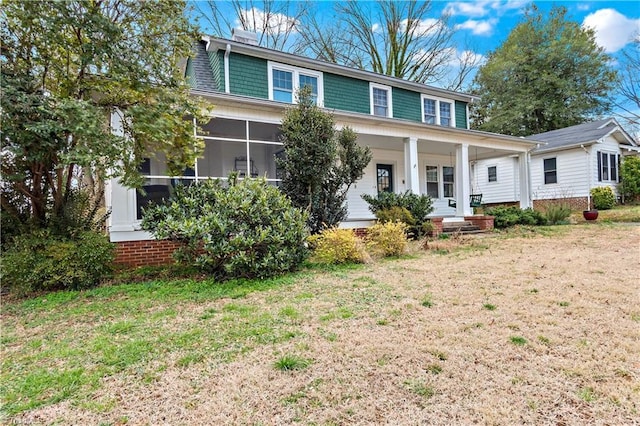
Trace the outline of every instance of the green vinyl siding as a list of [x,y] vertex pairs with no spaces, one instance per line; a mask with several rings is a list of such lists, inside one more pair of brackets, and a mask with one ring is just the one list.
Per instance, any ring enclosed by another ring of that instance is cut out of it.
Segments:
[[327,73],[323,73],[324,91],[324,104],[325,108],[347,111],[370,114],[370,107],[369,82],[364,80],[360,80],[334,74]]
[[193,65],[193,60],[190,58],[188,58],[187,61],[185,73],[185,77],[187,82],[189,86],[193,88],[196,84],[196,80],[195,71]]
[[420,122],[421,120],[421,104],[420,106],[421,98],[420,93],[394,87],[392,89],[392,96],[393,114],[394,118],[403,119]]
[[467,129],[467,116],[466,107],[467,103],[460,101],[455,100],[455,112],[456,128]]
[[216,84],[216,86],[220,91],[224,91],[224,52],[225,51],[220,50],[216,51],[212,51],[208,52],[208,57],[212,72],[213,78]]
[[268,77],[267,60],[238,54],[232,52],[229,56],[230,90],[232,94],[248,96],[259,98],[268,99]]

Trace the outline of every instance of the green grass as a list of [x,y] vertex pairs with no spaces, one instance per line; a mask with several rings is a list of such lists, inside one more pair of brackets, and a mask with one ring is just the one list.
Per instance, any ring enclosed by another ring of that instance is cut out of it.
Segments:
[[511,336],[510,338],[510,342],[515,345],[518,346],[523,346],[527,344],[527,340],[523,337],[519,336]]
[[409,380],[404,382],[405,387],[410,391],[415,394],[424,398],[430,398],[436,394],[434,388],[419,380]]
[[483,305],[483,308],[487,310],[492,311],[496,310],[496,306],[492,304],[488,303],[487,303]]
[[302,357],[295,355],[283,355],[274,362],[274,367],[280,371],[284,371],[301,370],[307,368],[311,363],[311,361]]
[[[618,205],[611,209],[607,210],[598,210],[598,218],[595,222],[621,222],[623,223],[640,222],[640,205]],[[579,212],[574,212],[571,217],[578,223],[582,223],[586,222],[583,217],[581,211]]]

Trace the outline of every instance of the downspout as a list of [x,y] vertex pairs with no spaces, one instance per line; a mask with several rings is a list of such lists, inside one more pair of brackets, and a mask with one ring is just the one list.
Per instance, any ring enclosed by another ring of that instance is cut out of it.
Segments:
[[226,47],[224,55],[224,62],[225,84],[225,93],[230,93],[230,85],[229,64],[229,57],[231,50],[231,45],[226,43]]
[[587,199],[587,209],[585,210],[591,210],[591,200],[590,193],[592,186],[592,174],[590,170],[590,157],[589,152],[582,143],[580,146],[583,149],[587,156],[587,168],[586,168],[589,178],[588,184]]

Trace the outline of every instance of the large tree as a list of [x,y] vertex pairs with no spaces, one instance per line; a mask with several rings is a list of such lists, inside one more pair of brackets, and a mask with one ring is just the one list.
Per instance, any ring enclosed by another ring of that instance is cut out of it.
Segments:
[[293,205],[309,212],[308,224],[312,233],[317,233],[325,227],[335,226],[346,217],[347,209],[345,202],[348,190],[353,183],[362,178],[364,170],[371,160],[370,148],[356,145],[357,134],[351,128],[345,128],[340,131],[335,129],[333,116],[316,106],[309,90],[305,86],[298,95],[298,104],[286,112],[281,124],[285,156],[278,161],[282,179],[281,190],[291,198]]
[[[88,176],[97,181],[112,176],[120,176],[126,185],[135,185],[142,182],[137,170],[144,156],[154,152],[165,152],[171,170],[176,171],[193,162],[201,149],[201,141],[195,138],[191,120],[184,120],[188,116],[201,117],[202,105],[188,96],[188,88],[180,72],[179,61],[190,54],[197,29],[185,18],[185,1],[90,0],[48,1],[10,1],[3,1],[1,35],[2,39],[1,72],[2,98],[2,216],[18,222],[29,222],[41,228],[63,210],[73,190]],[[108,119],[113,112],[121,118],[121,133],[113,133]]]
[[640,128],[640,33],[635,35],[633,40],[630,45],[623,50],[620,60],[620,78],[619,91],[623,99],[618,105],[624,112],[622,115],[626,121],[637,129]]
[[450,70],[447,66],[455,52],[450,42],[454,31],[448,24],[448,15],[434,15],[432,1],[392,1],[362,2],[349,0],[335,3],[335,19],[331,22],[322,22],[312,19],[305,20],[300,31],[301,49],[320,59],[422,83],[440,82]]
[[578,124],[609,111],[611,103],[609,94],[616,84],[616,73],[610,66],[610,57],[596,44],[593,30],[583,28],[577,23],[567,19],[565,7],[554,7],[547,17],[534,5],[525,12],[524,20],[515,27],[502,45],[489,55],[487,62],[479,70],[474,81],[474,93],[480,96],[480,101],[473,106],[473,125],[476,129],[518,136],[524,136],[548,131]]

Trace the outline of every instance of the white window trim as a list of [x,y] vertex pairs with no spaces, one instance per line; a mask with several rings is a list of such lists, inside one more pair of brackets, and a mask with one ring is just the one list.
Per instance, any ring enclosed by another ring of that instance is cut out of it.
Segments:
[[375,83],[370,82],[370,114],[375,116],[374,112],[373,91],[374,88],[388,91],[387,92],[387,101],[388,105],[387,118],[392,118],[393,116],[392,90],[392,87]]
[[[602,155],[605,154],[607,155],[608,179],[602,179],[598,182],[609,183],[618,183],[620,178],[620,171],[617,162],[619,153],[612,151],[605,150],[597,151],[597,155],[601,157],[600,162],[601,166],[597,173],[597,176],[602,176]],[[613,156],[615,164],[616,170],[616,180],[611,179],[611,170],[612,170],[611,156]],[[596,160],[596,167],[598,163],[598,160]]]
[[[497,165],[493,164],[489,164],[491,165],[487,165],[487,183],[491,184],[495,184],[498,183],[499,180],[498,175],[498,169]],[[496,171],[495,175],[496,177],[495,181],[490,181],[489,178],[489,170],[491,167],[495,167]]]
[[[556,156],[552,156],[554,157],[547,157],[542,159],[542,181],[543,185],[558,185],[560,180],[559,181],[559,176],[558,172],[559,168],[558,161],[558,157]],[[554,183],[546,183],[546,175],[545,164],[545,160],[549,160],[551,159],[555,159],[555,163],[556,161],[554,172],[555,170],[556,182]]]
[[425,116],[424,105],[424,100],[427,99],[432,100],[436,102],[436,125],[440,125],[440,103],[442,102],[447,103],[451,105],[451,116],[450,118],[451,122],[449,127],[456,127],[456,120],[455,101],[450,99],[440,98],[432,96],[421,94],[421,121],[425,124],[424,114]]
[[307,69],[270,61],[268,61],[268,90],[269,100],[274,100],[273,93],[273,71],[274,69],[293,73],[292,74],[292,93],[292,104],[297,104],[296,95],[300,88],[299,85],[299,78],[300,74],[311,76],[317,78],[317,88],[318,92],[317,97],[317,104],[320,108],[324,106],[324,97],[323,74],[322,72]]

